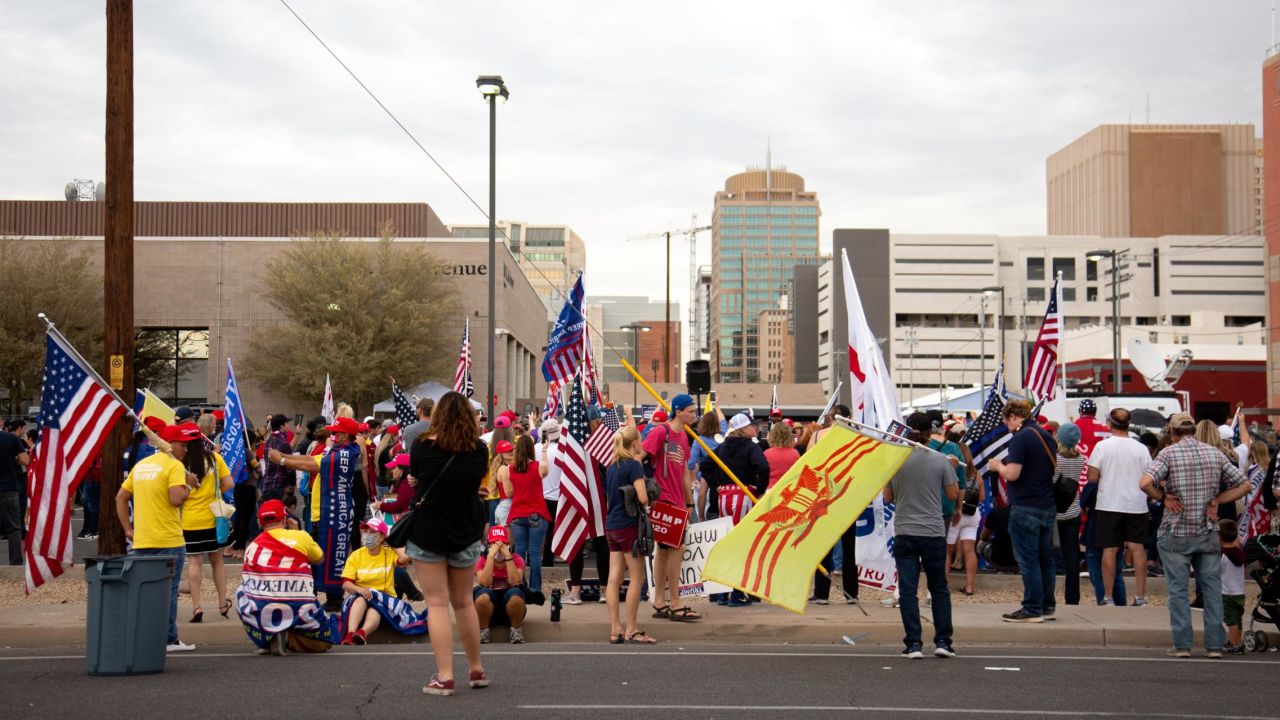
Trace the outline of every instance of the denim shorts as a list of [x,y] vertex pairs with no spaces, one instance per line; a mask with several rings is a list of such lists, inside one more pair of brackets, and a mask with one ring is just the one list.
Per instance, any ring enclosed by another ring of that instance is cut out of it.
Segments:
[[450,567],[459,568],[474,568],[477,562],[484,552],[484,547],[482,542],[478,540],[470,546],[460,551],[444,554],[437,553],[425,550],[410,542],[405,547],[406,554],[414,561],[429,563],[443,563],[447,562]]

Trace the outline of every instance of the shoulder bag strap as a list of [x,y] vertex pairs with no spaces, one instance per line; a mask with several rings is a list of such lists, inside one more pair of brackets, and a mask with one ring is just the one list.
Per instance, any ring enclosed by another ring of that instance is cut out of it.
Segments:
[[1039,441],[1047,455],[1053,468],[1055,473],[1057,469],[1056,457],[1054,453],[1050,451],[1048,445],[1039,431],[1031,427],[1031,432]]
[[430,493],[438,483],[443,475],[447,470],[457,455],[452,453],[449,458],[437,475],[431,485],[427,488],[422,497],[409,508],[409,510],[415,510],[428,498]]

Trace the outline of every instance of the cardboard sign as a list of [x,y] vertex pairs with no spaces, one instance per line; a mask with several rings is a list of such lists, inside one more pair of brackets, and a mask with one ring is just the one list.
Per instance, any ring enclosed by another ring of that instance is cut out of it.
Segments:
[[649,515],[653,530],[654,540],[657,544],[670,548],[677,548],[682,547],[685,528],[688,522],[689,510],[663,501],[658,501],[652,505]]
[[[732,518],[722,517],[688,526],[682,551],[679,594],[683,598],[731,592],[732,588],[716,582],[702,579],[702,572],[705,565],[707,555],[713,546],[733,528]],[[648,581],[650,588],[650,597],[656,597],[652,559],[648,557]]]

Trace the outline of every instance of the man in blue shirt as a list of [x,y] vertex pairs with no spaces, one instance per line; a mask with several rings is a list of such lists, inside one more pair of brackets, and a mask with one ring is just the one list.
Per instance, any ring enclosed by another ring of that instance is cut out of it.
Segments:
[[1039,623],[1055,618],[1055,573],[1052,555],[1052,536],[1056,510],[1053,482],[1056,464],[1055,439],[1035,423],[1030,404],[1024,401],[1010,401],[1005,406],[1003,413],[1005,425],[1012,435],[1005,460],[993,459],[989,462],[990,470],[999,474],[1007,483],[1010,505],[1009,528],[1014,554],[1019,566],[1024,589],[1022,608],[1002,616],[1005,621]]

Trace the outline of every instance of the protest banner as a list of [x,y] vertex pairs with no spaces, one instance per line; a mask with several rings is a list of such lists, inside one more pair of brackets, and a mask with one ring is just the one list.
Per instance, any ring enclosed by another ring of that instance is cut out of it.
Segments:
[[683,541],[683,534],[688,522],[689,510],[663,501],[658,501],[652,505],[648,515],[653,528],[654,541],[661,546],[672,548],[682,547]]
[[[682,550],[680,593],[681,598],[730,592],[731,588],[716,582],[702,579],[702,571],[711,548],[733,528],[732,518],[722,517],[688,526]],[[647,558],[650,597],[656,597],[652,558]]]

